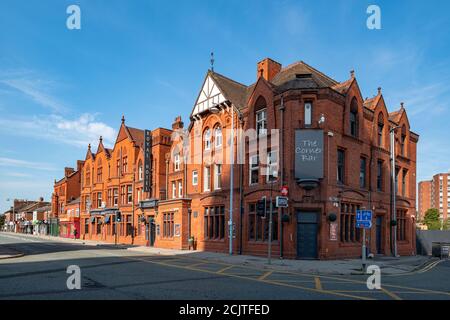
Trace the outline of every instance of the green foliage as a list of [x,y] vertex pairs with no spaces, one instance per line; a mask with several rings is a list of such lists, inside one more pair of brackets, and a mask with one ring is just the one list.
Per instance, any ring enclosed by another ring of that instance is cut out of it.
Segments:
[[0,215],[0,227],[4,225],[5,219],[5,215]]
[[426,212],[424,218],[424,222],[428,229],[429,230],[440,230],[441,228],[441,223],[439,217],[439,212],[437,209],[433,208],[426,210]]
[[450,220],[449,218],[445,220],[444,220],[442,228],[444,229],[442,230],[450,230]]

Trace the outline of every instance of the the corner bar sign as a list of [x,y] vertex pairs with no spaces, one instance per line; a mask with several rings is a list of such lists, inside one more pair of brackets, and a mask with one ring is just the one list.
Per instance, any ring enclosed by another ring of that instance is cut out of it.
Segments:
[[288,186],[282,186],[280,192],[283,197],[287,197],[288,195]]
[[324,136],[323,130],[307,129],[299,129],[295,131],[295,178],[300,180],[305,179],[319,179],[323,178],[323,166],[324,158],[323,154]]
[[146,192],[150,192],[151,180],[151,152],[152,140],[151,131],[149,130],[145,130],[144,154],[144,182],[143,191]]

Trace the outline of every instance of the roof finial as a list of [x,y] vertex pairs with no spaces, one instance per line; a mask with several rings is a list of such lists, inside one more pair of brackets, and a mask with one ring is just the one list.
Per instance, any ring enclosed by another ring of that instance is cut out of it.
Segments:
[[99,138],[100,143],[101,142],[102,142],[103,139],[101,135]]
[[123,114],[121,120],[122,124],[126,123],[125,122],[125,117]]
[[355,71],[353,70],[351,70],[350,73],[351,78],[354,78],[355,76]]
[[401,109],[404,109],[404,102],[399,103],[401,104]]
[[214,52],[211,52],[210,59],[211,67],[211,71],[214,72],[214,63],[215,61],[214,56]]
[[380,87],[378,87],[378,95],[380,95],[382,90],[382,88]]
[[91,144],[89,142],[88,146],[88,150],[92,149],[91,148]]

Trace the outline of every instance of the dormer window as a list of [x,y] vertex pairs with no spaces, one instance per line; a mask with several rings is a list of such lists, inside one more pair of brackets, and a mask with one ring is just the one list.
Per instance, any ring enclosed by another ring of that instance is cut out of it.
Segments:
[[265,135],[267,132],[267,114],[266,109],[263,109],[256,112],[256,126],[257,134],[260,135]]

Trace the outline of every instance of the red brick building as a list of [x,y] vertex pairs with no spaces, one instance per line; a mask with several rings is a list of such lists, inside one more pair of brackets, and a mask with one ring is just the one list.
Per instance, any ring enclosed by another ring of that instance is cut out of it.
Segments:
[[[169,152],[171,141],[171,130],[160,128],[151,131],[152,142],[151,151],[151,175],[150,192],[143,192],[144,164],[144,130],[133,128],[125,125],[124,117],[116,140],[112,149],[104,148],[101,137],[95,154],[89,145],[82,171],[81,204],[81,238],[112,242],[146,245],[150,243],[149,230],[153,224],[148,220],[156,215],[154,203],[166,197],[166,161],[165,154]],[[121,222],[115,222],[116,212],[121,212]]]
[[[49,216],[50,232],[53,235],[59,235],[64,236],[68,234],[65,230],[72,230],[79,227],[79,219],[75,218],[67,219],[67,212],[69,203],[80,197],[81,187],[81,172],[84,162],[78,159],[76,170],[67,166],[64,170],[64,177],[58,181],[55,180],[54,187],[54,191],[52,195],[52,213],[50,218]],[[61,226],[64,230],[64,233],[60,233]]]
[[[185,126],[180,117],[176,118],[171,130],[159,128],[151,132],[151,166],[144,168],[145,131],[126,126],[124,118],[112,150],[105,148],[101,138],[95,154],[89,146],[81,174],[81,238],[146,245],[164,248],[206,250],[224,252],[229,250],[229,219],[232,211],[233,253],[267,255],[270,234],[268,225],[272,224],[271,249],[274,257],[331,259],[360,256],[363,233],[356,226],[356,210],[369,209],[373,211],[373,226],[367,233],[367,244],[372,254],[392,254],[394,229],[397,235],[397,246],[399,255],[415,254],[416,146],[420,137],[411,130],[403,103],[395,112],[389,112],[380,89],[371,99],[363,99],[354,71],[345,82],[338,82],[301,61],[285,67],[269,58],[257,63],[256,83],[245,85],[212,71],[208,71],[191,113],[189,125]],[[392,213],[391,190],[390,131],[395,131],[396,221]],[[288,208],[276,208],[275,199],[282,187],[288,187]],[[272,206],[272,221],[267,214],[261,217],[261,200],[265,197],[266,214]],[[150,192],[144,192],[144,173],[150,171]],[[115,221],[117,212],[121,212],[121,222]]]
[[[289,209],[273,208],[272,252],[275,257],[328,259],[360,256],[362,236],[355,224],[357,209],[370,209],[374,211],[373,227],[368,233],[367,242],[371,252],[381,254],[391,254],[393,229],[397,231],[398,254],[403,255],[415,254],[415,227],[416,146],[419,136],[411,131],[406,111],[403,105],[396,111],[388,112],[380,88],[374,98],[364,99],[353,71],[349,80],[339,83],[303,62],[298,62],[284,68],[272,59],[266,59],[257,64],[257,82],[248,86],[211,71],[207,73],[199,95],[191,114],[187,134],[172,145],[168,170],[168,199],[159,202],[156,224],[159,229],[156,237],[164,247],[188,248],[188,238],[193,237],[197,249],[227,252],[229,242],[228,227],[229,213],[233,211],[233,252],[254,255],[267,255],[269,232],[269,218],[257,215],[257,202],[264,197],[274,199],[283,185],[289,188]],[[303,179],[297,176],[296,159],[296,132],[301,138],[306,128],[322,141],[321,176],[316,179]],[[390,170],[390,129],[396,127],[395,136],[397,191],[397,220],[392,222]],[[244,162],[230,166],[229,158],[231,128],[243,129],[244,138],[236,130],[234,141],[234,163],[238,162],[237,148]],[[247,135],[253,129],[258,139],[265,137],[270,141],[264,150],[251,148]],[[230,193],[230,170],[234,170],[233,189]],[[173,128],[183,127],[179,118]],[[189,148],[181,148],[188,140]]]
[[450,215],[450,174],[446,173],[440,173],[433,176],[432,180],[428,181],[423,181],[419,182],[418,197],[418,209],[419,219],[423,219],[425,214],[428,209],[433,208],[437,209],[439,212],[441,221],[444,221],[448,219]]

